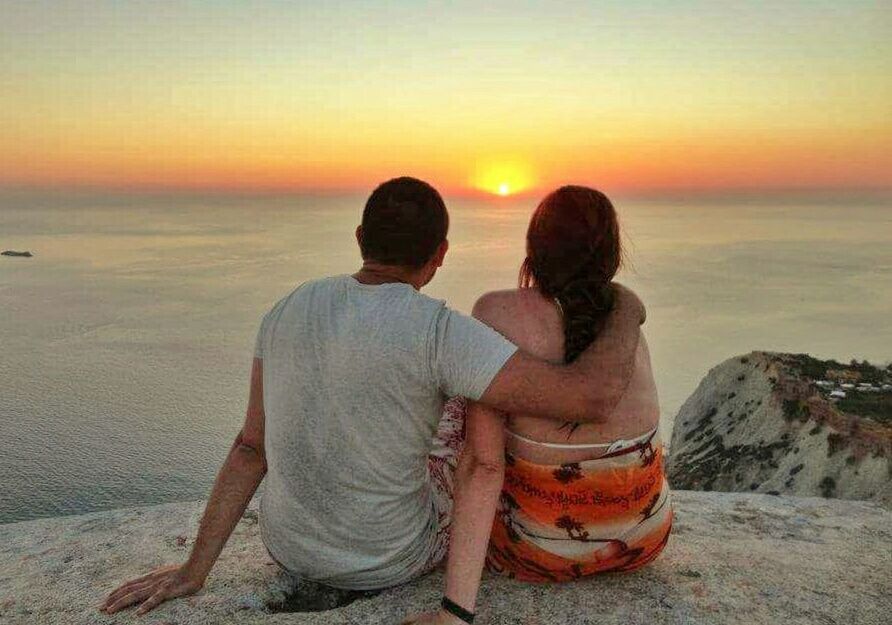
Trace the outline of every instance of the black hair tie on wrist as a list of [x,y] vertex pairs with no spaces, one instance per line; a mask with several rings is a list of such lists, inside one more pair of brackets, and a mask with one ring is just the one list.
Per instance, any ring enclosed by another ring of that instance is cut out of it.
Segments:
[[445,595],[441,602],[441,608],[469,625],[473,623],[475,618],[475,614],[458,605],[447,597]]

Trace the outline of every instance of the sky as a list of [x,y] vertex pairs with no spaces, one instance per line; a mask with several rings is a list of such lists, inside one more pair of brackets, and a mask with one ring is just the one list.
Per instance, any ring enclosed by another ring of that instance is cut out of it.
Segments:
[[0,186],[201,189],[224,191],[332,191],[365,189],[393,175],[417,175],[450,192],[518,193],[535,191],[570,182],[629,192],[837,189],[848,190],[892,189],[892,4],[884,1],[687,2],[683,1],[559,2],[388,2],[80,1],[0,1]]

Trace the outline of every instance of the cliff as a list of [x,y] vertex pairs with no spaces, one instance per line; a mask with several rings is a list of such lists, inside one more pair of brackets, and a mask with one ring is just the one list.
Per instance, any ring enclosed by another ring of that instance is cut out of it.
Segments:
[[[870,503],[746,494],[675,492],[676,519],[671,541],[660,559],[639,572],[604,576],[567,585],[533,586],[487,576],[482,587],[478,623],[508,625],[619,624],[758,624],[813,625],[817,623],[856,623],[864,625],[887,623],[892,607],[890,595],[892,513]],[[294,583],[280,573],[266,555],[259,538],[256,508],[250,507],[222,555],[203,592],[165,605],[138,619],[131,610],[108,617],[94,609],[108,591],[122,581],[164,563],[183,561],[192,543],[203,504],[196,501],[0,525],[0,623],[7,625],[141,623],[154,625],[312,623],[337,625],[398,623],[407,614],[436,605],[442,589],[439,571],[414,583],[325,612],[295,613],[271,611],[306,602],[294,596]]]
[[843,364],[802,355],[755,352],[748,355],[735,357],[712,369],[682,407],[675,421],[668,468],[671,485],[684,489],[751,492],[873,500],[888,508],[892,503],[892,376],[888,370],[861,363]]

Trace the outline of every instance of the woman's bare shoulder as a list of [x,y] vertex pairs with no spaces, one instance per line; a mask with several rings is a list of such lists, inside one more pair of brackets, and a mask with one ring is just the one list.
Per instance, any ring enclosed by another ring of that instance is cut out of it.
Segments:
[[548,305],[548,301],[534,288],[517,288],[487,292],[480,296],[474,306],[472,313],[474,317],[484,321],[491,321],[510,317],[514,318],[526,310]]
[[614,291],[621,304],[637,310],[641,319],[640,323],[644,324],[646,320],[646,309],[640,297],[632,290],[624,285],[614,281],[612,284]]
[[507,289],[505,290],[491,291],[483,294],[477,300],[473,307],[472,314],[474,317],[488,323],[494,321],[512,313],[516,306],[518,295],[521,289]]
[[481,296],[474,308],[474,316],[501,333],[525,350],[543,357],[553,356],[552,349],[548,349],[550,335],[560,336],[560,318],[553,303],[542,295],[535,289],[512,289],[487,293]]

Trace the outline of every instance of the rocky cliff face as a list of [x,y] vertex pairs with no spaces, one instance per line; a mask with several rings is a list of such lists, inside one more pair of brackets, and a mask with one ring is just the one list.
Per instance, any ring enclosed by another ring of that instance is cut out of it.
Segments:
[[864,363],[843,364],[802,355],[756,352],[731,359],[712,369],[676,416],[668,468],[671,485],[684,489],[751,492],[873,500],[892,508],[892,372]]
[[[892,610],[889,582],[892,513],[872,503],[731,493],[674,492],[675,523],[668,546],[655,562],[633,573],[600,576],[570,584],[530,585],[490,576],[484,577],[478,611],[480,625],[622,625],[685,624],[808,625],[838,623],[885,625]],[[326,608],[317,601],[306,602],[305,587],[279,572],[261,545],[256,507],[252,505],[236,529],[200,594],[168,603],[140,618],[131,610],[108,616],[95,610],[107,592],[123,581],[160,565],[184,561],[193,543],[204,502],[191,502],[0,525],[0,622],[4,625],[133,624],[160,625],[239,624],[394,625],[411,612],[436,607],[442,593],[442,572],[438,571],[415,582],[326,611],[292,613],[291,609]]]

